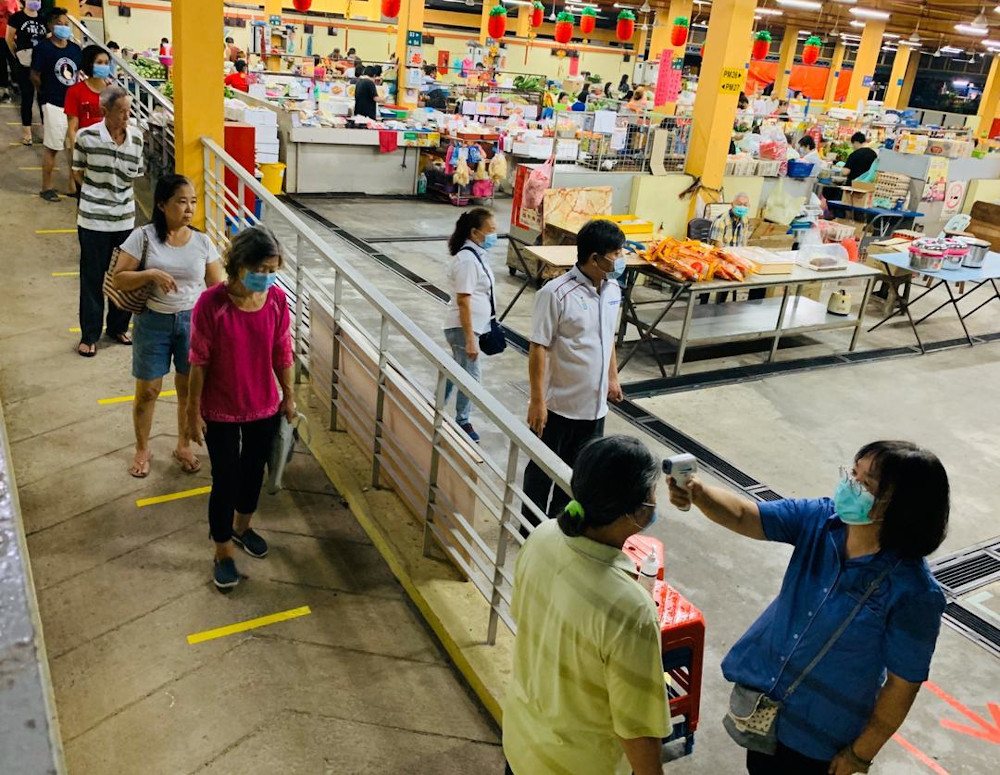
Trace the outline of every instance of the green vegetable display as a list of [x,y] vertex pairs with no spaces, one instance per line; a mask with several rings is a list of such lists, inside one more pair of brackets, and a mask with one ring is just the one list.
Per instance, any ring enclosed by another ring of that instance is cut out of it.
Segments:
[[165,80],[167,76],[166,68],[158,62],[143,58],[139,58],[130,63],[133,70],[141,77],[147,80]]
[[515,89],[526,91],[543,91],[545,86],[545,78],[541,76],[527,76],[519,75],[514,78],[513,85]]

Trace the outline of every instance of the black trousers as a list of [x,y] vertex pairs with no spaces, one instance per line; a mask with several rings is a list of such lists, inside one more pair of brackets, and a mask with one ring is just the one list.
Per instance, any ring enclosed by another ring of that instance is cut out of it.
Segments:
[[[105,300],[102,290],[103,281],[115,249],[123,243],[132,231],[100,232],[78,227],[78,236],[80,247],[80,292],[79,315],[81,331],[81,343],[94,344],[100,339]],[[132,313],[121,310],[108,300],[107,305],[107,333],[112,337],[127,332]]]
[[212,485],[208,508],[212,539],[218,544],[231,540],[234,512],[245,515],[252,515],[257,509],[264,471],[280,421],[280,413],[271,417],[248,423],[208,422],[205,437],[211,463]]
[[775,755],[769,755],[751,751],[747,752],[747,772],[751,775],[827,775],[829,768],[830,762],[807,757],[784,745],[779,742]]
[[30,69],[15,62],[14,66],[17,83],[20,91],[20,103],[21,123],[23,127],[31,127],[32,121],[33,103],[37,100],[40,119],[42,113],[40,95],[36,95],[36,91],[30,77]]
[[15,61],[9,47],[5,45],[0,45],[0,88],[9,88],[11,84],[11,77],[14,71]]
[[[595,437],[603,436],[605,419],[591,420],[578,420],[570,419],[549,411],[546,424],[540,439],[566,463],[572,468],[579,452],[586,442]],[[569,501],[569,497],[560,488],[553,488],[553,481],[532,460],[526,467],[523,480],[523,489],[526,496],[544,513],[551,517],[557,517]],[[522,515],[532,524],[537,526],[540,521],[528,507],[522,506]]]

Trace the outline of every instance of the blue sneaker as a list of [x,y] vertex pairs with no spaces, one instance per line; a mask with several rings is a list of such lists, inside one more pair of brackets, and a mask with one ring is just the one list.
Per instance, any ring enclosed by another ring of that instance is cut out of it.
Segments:
[[468,436],[474,443],[479,443],[480,437],[471,424],[472,423],[465,423],[460,425],[460,427]]
[[262,558],[266,556],[268,552],[268,545],[264,538],[255,532],[252,528],[249,528],[241,535],[232,532],[232,539],[235,544],[243,548],[246,553],[255,558]]
[[226,589],[230,589],[238,585],[239,581],[239,575],[233,558],[225,558],[221,560],[216,559],[214,565],[214,576],[213,580],[216,587],[221,590]]

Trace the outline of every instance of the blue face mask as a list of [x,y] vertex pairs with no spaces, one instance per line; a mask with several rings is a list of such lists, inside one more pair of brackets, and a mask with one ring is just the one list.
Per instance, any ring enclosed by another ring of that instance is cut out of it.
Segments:
[[606,273],[606,277],[611,280],[616,280],[620,278],[624,272],[626,267],[626,260],[624,257],[620,257],[613,260],[614,267],[612,271]]
[[640,528],[640,532],[643,533],[648,532],[651,527],[659,520],[658,504],[643,503],[644,506],[653,506],[653,512],[650,521],[644,526]]
[[272,285],[276,282],[277,273],[265,273],[247,272],[242,281],[247,290],[253,293],[262,293],[268,291]]
[[53,28],[53,35],[60,40],[67,40],[72,37],[72,28],[68,25],[55,25]]
[[748,216],[749,208],[746,206],[733,206],[732,209],[733,214],[741,218]]
[[845,524],[854,525],[867,525],[872,524],[870,513],[875,501],[874,496],[852,478],[853,477],[843,476],[837,486],[833,498],[836,514]]
[[42,5],[41,0],[29,0],[26,4],[26,10],[37,13],[41,9]]
[[486,235],[483,240],[481,247],[488,250],[495,246],[497,244],[498,240],[497,234],[495,232]]
[[111,69],[110,65],[104,64],[95,64],[92,68],[92,74],[94,78],[105,79],[111,76]]

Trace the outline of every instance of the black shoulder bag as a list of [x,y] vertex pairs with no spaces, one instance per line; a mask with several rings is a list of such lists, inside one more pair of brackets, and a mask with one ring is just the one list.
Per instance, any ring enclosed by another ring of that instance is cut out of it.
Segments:
[[488,356],[498,354],[504,351],[507,345],[504,331],[497,319],[494,298],[494,289],[490,274],[484,263],[475,250],[468,248],[482,268],[488,280],[490,287],[490,302],[491,314],[489,331],[479,335],[479,347],[482,353]]

